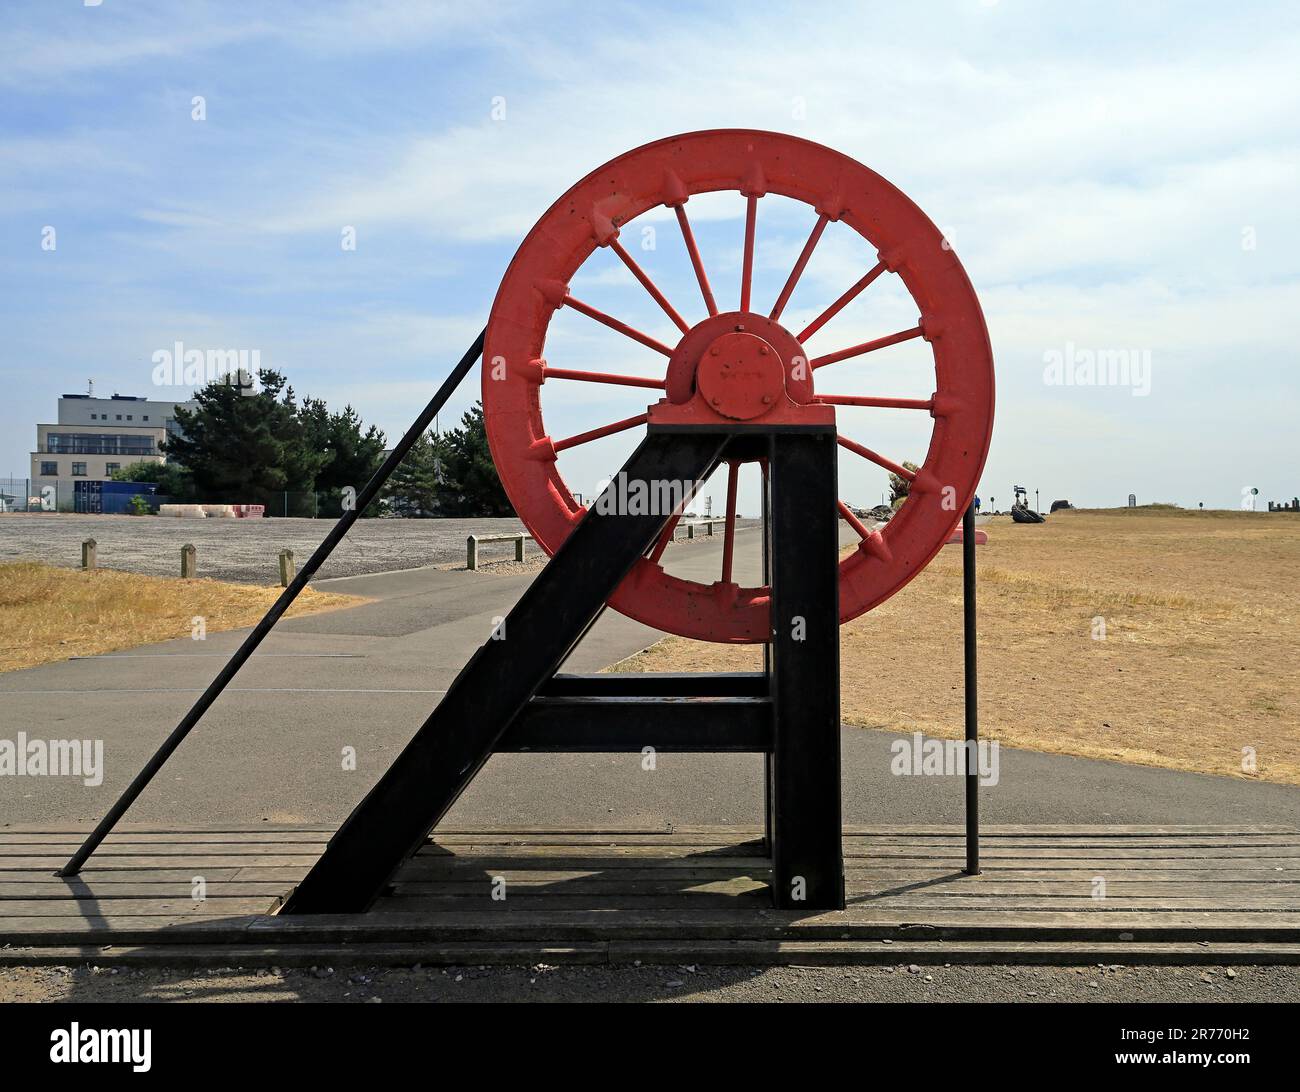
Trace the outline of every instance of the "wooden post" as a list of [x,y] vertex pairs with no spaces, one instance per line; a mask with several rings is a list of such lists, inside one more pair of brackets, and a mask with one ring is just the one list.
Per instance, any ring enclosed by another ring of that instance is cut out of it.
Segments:
[[516,561],[522,563],[525,559],[525,544],[526,536],[521,533],[516,542]]
[[97,564],[97,543],[95,539],[90,538],[83,541],[82,546],[82,568],[85,570],[92,570],[96,568]]
[[694,532],[695,528],[693,524],[687,523],[687,536],[688,540],[694,540]]
[[476,570],[477,566],[477,541],[476,536],[470,534],[467,538],[466,566],[468,570]]
[[293,551],[289,549],[282,549],[279,554],[279,573],[281,586],[287,588],[293,580],[296,574],[296,570]]
[[706,526],[706,537],[714,537],[714,524],[711,519]]
[[197,572],[196,547],[192,544],[185,544],[181,549],[181,579],[195,579]]

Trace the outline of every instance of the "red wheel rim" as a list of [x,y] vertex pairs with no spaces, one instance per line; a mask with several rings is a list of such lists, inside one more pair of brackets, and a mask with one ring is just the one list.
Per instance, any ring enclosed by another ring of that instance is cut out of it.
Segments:
[[[824,355],[807,354],[812,367],[804,390],[790,384],[791,398],[814,405],[868,405],[931,413],[933,426],[926,458],[915,475],[845,435],[839,444],[863,458],[912,478],[908,500],[882,529],[869,531],[842,502],[839,513],[859,535],[859,548],[840,561],[840,620],[848,621],[882,602],[912,579],[942,547],[974,495],[991,437],[994,397],[992,354],[981,308],[963,268],[941,233],[909,198],[870,169],[831,149],[788,135],[746,130],[714,130],[668,138],[627,152],[579,181],[547,211],[521,244],[500,285],[486,331],[482,390],[487,433],[494,462],[517,513],[541,547],[553,555],[584,513],[556,468],[555,452],[613,432],[646,427],[643,414],[558,441],[548,436],[541,413],[540,384],[548,377],[624,383],[667,391],[675,403],[688,394],[679,368],[668,366],[676,347],[655,341],[568,295],[568,282],[599,245],[613,248],[682,332],[682,344],[704,336],[698,328],[723,322],[691,231],[685,205],[693,194],[734,189],[748,198],[740,316],[761,327],[788,367],[790,354],[879,276],[897,274],[919,307],[916,326]],[[709,585],[666,574],[659,563],[665,539],[636,566],[609,602],[611,607],[650,626],[687,637],[722,642],[757,642],[769,639],[769,589],[730,584],[731,533],[724,542],[724,579]],[[571,372],[542,358],[552,314],[568,305],[665,355],[665,381]],[[691,328],[618,243],[618,230],[643,213],[662,204],[674,208],[711,317]],[[821,368],[916,336],[928,341],[935,361],[935,393],[931,399],[869,398],[812,393],[813,379],[823,385]],[[877,249],[879,261],[814,321],[795,334],[779,326],[779,317],[827,223],[844,222]],[[768,192],[792,198],[816,209],[818,221],[770,315],[749,312],[756,205]],[[729,511],[734,514],[734,467],[729,476]]]

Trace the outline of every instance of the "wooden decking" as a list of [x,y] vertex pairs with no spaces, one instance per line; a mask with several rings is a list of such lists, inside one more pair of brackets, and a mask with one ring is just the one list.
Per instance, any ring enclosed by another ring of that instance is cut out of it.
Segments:
[[167,831],[143,826],[114,833],[73,881],[54,875],[86,831],[72,828],[0,828],[0,963],[134,962],[241,965],[623,962],[710,963],[1091,962],[1300,962],[1300,830],[1268,827],[986,827],[980,877],[964,876],[962,831],[946,826],[846,828],[847,910],[802,915],[772,910],[767,888],[770,864],[756,829],[440,831],[402,868],[389,893],[366,915],[275,916],[281,900],[310,867],[333,831],[325,827],[256,828]]

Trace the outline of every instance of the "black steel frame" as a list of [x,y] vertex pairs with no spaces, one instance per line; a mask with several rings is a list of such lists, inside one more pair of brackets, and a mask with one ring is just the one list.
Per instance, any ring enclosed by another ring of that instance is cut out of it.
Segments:
[[608,513],[595,505],[460,674],[415,736],[339,830],[281,911],[287,914],[363,912],[384,890],[401,864],[421,845],[491,755],[500,751],[701,752],[755,752],[771,756],[768,812],[776,905],[813,911],[844,907],[840,798],[836,440],[834,429],[651,428],[622,470],[630,493],[643,480],[650,496],[660,495],[655,482],[702,482],[728,454],[768,459],[771,519],[768,528],[773,595],[770,669],[762,673],[580,676],[556,672],[635,563],[651,548],[673,513]]
[[[495,632],[474,655],[405,749],[339,829],[281,913],[363,912],[383,891],[404,860],[417,849],[494,752],[751,752],[764,755],[765,834],[773,858],[773,903],[784,909],[818,911],[844,907],[840,767],[837,441],[833,426],[652,427],[623,469],[627,482],[701,482],[727,457],[765,460],[763,567],[772,592],[771,629],[761,673],[579,675],[556,673],[620,583],[661,534],[672,513],[624,514],[591,509]],[[481,355],[482,333],[418,418],[282,595],[61,871],[74,876],[228,684],[359,516]],[[974,527],[973,507],[963,515],[967,873],[979,872]]]

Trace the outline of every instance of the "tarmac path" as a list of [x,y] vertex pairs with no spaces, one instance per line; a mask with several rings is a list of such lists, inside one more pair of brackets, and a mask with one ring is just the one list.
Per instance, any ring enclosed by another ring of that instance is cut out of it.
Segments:
[[[282,622],[139,800],[127,820],[190,825],[265,821],[337,823],[343,819],[405,744],[474,649],[484,641],[536,572],[477,573],[422,568],[319,582],[318,586],[374,598],[365,606]],[[182,640],[0,675],[0,738],[103,739],[104,783],[93,787],[71,777],[0,778],[0,823],[96,821],[218,671],[246,631],[231,631],[197,642]],[[627,824],[760,823],[761,759],[747,755],[660,755],[655,771],[642,770],[639,755],[496,755],[453,809],[448,823]],[[1294,823],[1300,812],[1300,788],[1023,751],[1003,750],[999,783],[982,789],[981,818],[988,823]],[[962,821],[962,778],[891,776],[891,732],[844,728],[843,738],[845,822],[954,823]],[[608,610],[571,657],[567,670],[597,671],[653,643],[660,634]],[[721,539],[672,547],[672,571],[715,580]],[[737,535],[738,578],[758,565],[759,534],[753,529]],[[356,748],[356,770],[344,770],[343,751]]]

